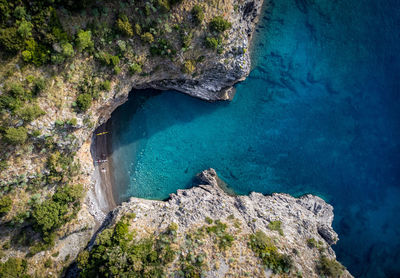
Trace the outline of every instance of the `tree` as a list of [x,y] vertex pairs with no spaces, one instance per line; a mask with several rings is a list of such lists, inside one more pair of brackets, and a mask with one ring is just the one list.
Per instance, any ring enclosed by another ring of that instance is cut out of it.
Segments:
[[11,127],[7,129],[4,136],[5,139],[8,143],[14,145],[24,144],[27,138],[27,130],[25,127],[21,127],[13,128],[15,127]]

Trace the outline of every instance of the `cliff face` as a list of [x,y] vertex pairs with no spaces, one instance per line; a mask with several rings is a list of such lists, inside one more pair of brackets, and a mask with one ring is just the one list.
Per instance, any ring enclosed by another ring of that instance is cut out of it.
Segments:
[[[308,195],[298,198],[285,194],[274,194],[270,196],[265,196],[259,193],[252,193],[248,196],[231,196],[220,188],[224,185],[212,168],[198,175],[200,185],[187,190],[180,190],[175,194],[171,194],[169,201],[155,201],[132,198],[114,210],[111,227],[129,215],[135,214],[134,218],[128,221],[131,229],[139,239],[151,235],[156,236],[172,225],[177,224],[177,238],[174,242],[177,255],[174,260],[166,266],[166,273],[171,274],[182,270],[182,259],[189,254],[205,256],[201,271],[207,277],[236,277],[246,275],[252,277],[262,277],[270,275],[272,271],[249,245],[249,237],[260,231],[273,241],[280,254],[287,256],[291,261],[291,268],[285,272],[290,276],[315,277],[319,276],[317,269],[320,265],[321,258],[329,259],[335,259],[335,254],[330,245],[338,240],[337,235],[331,226],[333,219],[333,208],[319,197]],[[219,221],[228,227],[225,232],[233,236],[232,245],[222,250],[218,246],[218,234],[214,237],[212,233],[212,224]],[[198,231],[207,231],[196,241],[194,251],[191,244],[187,244],[188,234],[202,234]],[[347,271],[340,269],[341,277],[352,277]]]

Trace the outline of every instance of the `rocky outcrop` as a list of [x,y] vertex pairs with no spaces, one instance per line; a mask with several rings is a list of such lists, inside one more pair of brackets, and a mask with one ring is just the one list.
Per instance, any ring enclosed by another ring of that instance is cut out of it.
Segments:
[[[225,223],[240,223],[240,229],[235,236],[237,241],[228,253],[235,257],[234,273],[252,273],[258,277],[269,274],[260,265],[260,261],[252,252],[248,252],[247,240],[249,235],[259,230],[264,232],[267,236],[274,238],[279,250],[293,259],[294,268],[305,277],[318,277],[316,270],[316,263],[323,252],[324,256],[334,259],[335,254],[330,245],[339,240],[331,225],[333,220],[333,207],[317,196],[307,195],[297,198],[284,194],[274,194],[267,196],[257,193],[252,193],[248,196],[232,196],[220,188],[221,182],[213,169],[209,169],[198,175],[199,185],[188,190],[180,190],[175,194],[171,194],[168,201],[157,201],[132,198],[114,210],[114,224],[124,216],[134,213],[136,217],[131,224],[134,230],[143,235],[165,229],[172,223],[178,224],[178,232],[184,234],[205,224],[205,219],[219,220]],[[215,260],[219,261],[218,266],[223,265],[227,267],[222,271],[210,271],[208,277],[222,277],[229,273],[229,261],[220,257],[216,259],[211,254],[209,260],[209,269],[216,269]],[[280,221],[281,232],[270,228],[271,221]],[[310,239],[319,246],[310,247]],[[346,270],[342,277],[352,277]]]

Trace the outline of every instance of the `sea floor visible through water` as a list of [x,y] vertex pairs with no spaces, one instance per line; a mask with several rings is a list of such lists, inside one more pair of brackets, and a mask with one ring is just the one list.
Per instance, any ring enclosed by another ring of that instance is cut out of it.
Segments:
[[213,167],[227,184],[239,194],[246,194],[252,191],[267,193],[284,192],[297,196],[307,193],[319,195],[335,207],[334,229],[338,232],[340,240],[334,248],[338,258],[355,277],[400,277],[400,42],[400,2],[396,0],[319,0],[282,0],[267,2],[258,25],[252,51],[254,68],[247,80],[236,86],[236,95],[232,102],[207,103],[176,92],[133,91],[129,101],[114,112],[112,118],[113,161],[119,201],[125,200],[131,196],[153,199],[164,199],[179,189],[192,186],[192,178],[202,170]]

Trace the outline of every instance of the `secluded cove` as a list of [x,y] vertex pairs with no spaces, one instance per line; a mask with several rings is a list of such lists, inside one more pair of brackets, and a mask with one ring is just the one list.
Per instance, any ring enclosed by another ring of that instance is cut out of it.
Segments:
[[154,199],[163,199],[178,189],[191,186],[194,174],[213,166],[224,181],[237,192],[243,194],[253,191],[266,193],[285,192],[296,196],[306,193],[318,194],[335,207],[334,227],[341,239],[334,248],[339,260],[357,277],[395,277],[400,275],[400,191],[399,187],[400,169],[400,81],[400,45],[398,33],[400,26],[399,3],[395,1],[366,0],[305,2],[290,0],[268,2],[270,8],[263,13],[253,51],[254,69],[247,80],[236,86],[237,92],[233,102],[207,103],[176,92],[134,91],[129,101],[114,112],[112,119],[112,138],[114,173],[119,201],[124,200],[131,196]]

